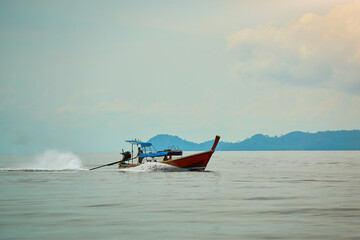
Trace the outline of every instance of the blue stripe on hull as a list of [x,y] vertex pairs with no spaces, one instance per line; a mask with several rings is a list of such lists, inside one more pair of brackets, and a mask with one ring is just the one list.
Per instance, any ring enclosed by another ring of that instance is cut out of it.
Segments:
[[189,168],[185,168],[190,170],[195,169],[204,169],[207,167],[187,167]]

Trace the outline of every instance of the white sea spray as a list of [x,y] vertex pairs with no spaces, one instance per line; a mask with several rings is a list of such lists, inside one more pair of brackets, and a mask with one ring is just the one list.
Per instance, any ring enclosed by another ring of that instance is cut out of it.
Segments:
[[120,171],[135,172],[143,172],[160,171],[166,172],[177,171],[182,171],[182,170],[176,167],[166,164],[154,162],[147,162],[145,163],[135,167],[130,168],[120,169]]
[[60,152],[56,150],[47,150],[45,153],[37,155],[32,163],[24,164],[20,167],[28,169],[51,170],[73,170],[71,169],[78,170],[83,169],[82,163],[79,157],[76,155],[70,152]]

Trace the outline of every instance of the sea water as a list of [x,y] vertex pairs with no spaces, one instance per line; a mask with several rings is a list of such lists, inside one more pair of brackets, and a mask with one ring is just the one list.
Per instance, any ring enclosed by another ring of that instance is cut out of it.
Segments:
[[120,153],[66,153],[55,151],[48,151],[41,154],[0,154],[0,239],[360,239],[360,152],[343,151],[339,152],[298,152],[294,151],[278,152],[215,152],[205,172],[178,171],[172,167],[157,163],[151,163],[132,169],[117,171],[116,165],[89,171],[89,168],[116,161],[120,158]]

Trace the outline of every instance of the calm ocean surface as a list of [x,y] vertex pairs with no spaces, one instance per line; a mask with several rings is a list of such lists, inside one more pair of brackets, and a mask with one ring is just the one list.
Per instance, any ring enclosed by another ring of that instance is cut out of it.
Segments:
[[117,171],[114,166],[88,171],[88,168],[119,160],[119,153],[83,153],[79,154],[61,153],[53,151],[38,155],[4,154],[0,156],[0,239],[360,239],[360,152],[343,151],[339,152],[215,152],[207,168],[208,172],[176,172],[159,164],[150,164],[131,171]]

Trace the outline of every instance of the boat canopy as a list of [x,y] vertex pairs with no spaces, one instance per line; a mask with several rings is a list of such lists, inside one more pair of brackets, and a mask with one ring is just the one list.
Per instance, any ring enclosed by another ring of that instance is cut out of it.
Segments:
[[137,144],[142,146],[140,147],[148,147],[152,146],[152,144],[148,142],[143,142],[131,140],[126,140],[126,142],[128,142],[132,144]]
[[140,154],[139,158],[152,157],[159,157],[168,155],[168,152],[166,151],[162,151],[160,152],[152,152]]

